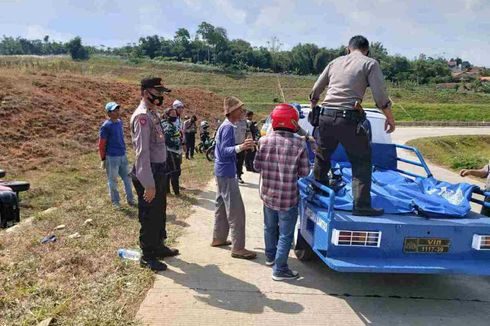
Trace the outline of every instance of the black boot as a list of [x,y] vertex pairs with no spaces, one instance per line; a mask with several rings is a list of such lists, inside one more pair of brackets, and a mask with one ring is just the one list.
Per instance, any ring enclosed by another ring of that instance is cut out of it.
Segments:
[[364,216],[371,217],[382,216],[384,213],[384,209],[380,208],[373,208],[367,207],[369,208],[354,208],[352,214],[352,215],[357,216]]
[[167,257],[171,257],[179,255],[179,250],[177,249],[170,248],[166,246],[164,246],[160,248],[156,250],[155,249],[154,255],[158,258],[162,259]]
[[157,272],[160,271],[164,271],[167,269],[167,265],[163,263],[156,259],[147,259],[141,258],[140,261],[140,266],[144,268],[148,268],[152,270]]

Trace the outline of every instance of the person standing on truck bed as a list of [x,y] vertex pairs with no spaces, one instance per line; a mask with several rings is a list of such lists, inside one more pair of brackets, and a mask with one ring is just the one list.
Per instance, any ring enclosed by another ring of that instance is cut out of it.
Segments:
[[360,106],[368,86],[370,87],[377,107],[382,110],[386,117],[385,129],[389,134],[395,130],[395,123],[391,109],[391,102],[388,97],[382,72],[378,63],[375,59],[368,57],[369,51],[369,42],[364,36],[354,36],[349,40],[348,54],[330,62],[319,77],[312,90],[310,97],[312,110],[316,107],[322,92],[327,88],[327,92],[320,111],[318,146],[315,159],[314,176],[316,180],[328,186],[329,182],[328,173],[331,167],[330,158],[340,142],[344,147],[352,166],[353,215],[370,216],[378,216],[384,213],[383,209],[371,208],[371,177],[372,171],[371,148],[367,132],[361,125],[365,120],[365,114]]

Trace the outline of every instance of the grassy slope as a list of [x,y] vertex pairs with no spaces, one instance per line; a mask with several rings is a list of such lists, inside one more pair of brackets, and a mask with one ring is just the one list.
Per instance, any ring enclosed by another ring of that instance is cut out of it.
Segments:
[[[140,78],[149,74],[162,76],[165,82],[174,87],[196,87],[206,89],[221,95],[237,95],[253,110],[263,115],[267,114],[276,102],[282,102],[282,97],[278,85],[278,79],[282,87],[287,101],[307,102],[308,95],[315,80],[314,76],[296,76],[265,74],[226,74],[213,67],[164,62],[160,63],[146,60],[135,64],[116,58],[95,57],[87,62],[77,63],[64,59],[12,59],[0,58],[0,65],[9,66],[15,69],[30,70],[41,70],[110,76],[117,79],[136,83]],[[394,109],[397,119],[406,121],[419,120],[463,120],[490,121],[490,94],[466,93],[458,93],[453,90],[438,90],[433,86],[422,86],[402,88],[390,87],[389,91],[395,103]],[[364,101],[367,106],[373,106],[372,95],[368,92]]]
[[[35,213],[32,225],[26,225],[14,232],[0,231],[0,325],[33,325],[47,317],[55,317],[61,325],[123,325],[134,324],[133,317],[146,291],[152,285],[153,273],[138,267],[138,263],[121,261],[115,252],[119,247],[138,248],[138,225],[136,208],[125,207],[121,212],[111,209],[104,172],[98,168],[99,164],[96,154],[87,154],[63,166],[53,167],[43,171],[31,171],[25,176],[37,190],[28,192],[22,198],[28,206],[22,209],[24,217]],[[168,219],[169,241],[174,242],[186,224],[185,219],[190,213],[198,192],[212,177],[212,165],[198,154],[196,161],[184,162],[182,182],[186,189],[182,197],[169,196],[167,213]],[[40,240],[60,224],[66,224],[65,230],[54,231],[59,240],[50,244],[40,244]],[[38,212],[50,207],[58,207],[53,211],[44,215]],[[94,226],[83,226],[83,222],[89,218],[93,219]],[[79,231],[81,238],[69,240],[69,235]]]
[[490,136],[446,136],[442,137],[421,138],[407,142],[411,146],[417,147],[423,154],[425,158],[435,163],[449,168],[455,171],[464,168],[480,168],[490,160]]

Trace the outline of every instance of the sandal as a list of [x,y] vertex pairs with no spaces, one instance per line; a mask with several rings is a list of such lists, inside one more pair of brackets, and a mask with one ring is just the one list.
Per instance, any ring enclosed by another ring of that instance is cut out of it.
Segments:
[[244,259],[248,260],[255,259],[257,255],[255,252],[247,251],[246,252],[242,254],[236,253],[231,253],[231,255],[233,258]]
[[228,240],[225,241],[225,242],[214,244],[212,242],[211,247],[217,247],[228,246],[232,244],[232,242]]

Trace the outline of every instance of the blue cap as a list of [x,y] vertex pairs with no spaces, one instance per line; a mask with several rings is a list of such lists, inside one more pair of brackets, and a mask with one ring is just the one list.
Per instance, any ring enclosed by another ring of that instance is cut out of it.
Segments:
[[115,102],[108,102],[105,107],[106,112],[111,112],[120,107],[120,105]]

